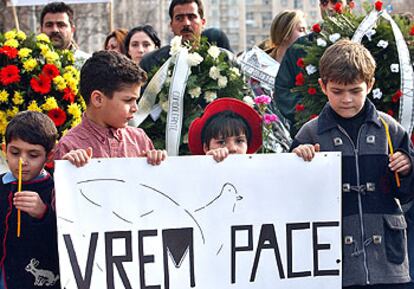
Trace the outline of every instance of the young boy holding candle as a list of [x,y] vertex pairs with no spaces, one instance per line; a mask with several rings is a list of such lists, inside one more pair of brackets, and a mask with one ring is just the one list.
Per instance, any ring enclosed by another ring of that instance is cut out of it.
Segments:
[[6,143],[6,157],[10,171],[0,176],[0,218],[1,222],[0,239],[1,243],[0,250],[0,288],[14,289],[49,288],[60,288],[56,224],[56,216],[52,205],[54,184],[51,176],[44,168],[45,163],[50,157],[58,136],[57,130],[51,119],[42,113],[31,111],[25,111],[18,114],[11,120],[6,129],[5,137]]
[[348,40],[341,40],[329,47],[320,60],[320,87],[329,100],[318,117],[305,124],[297,134],[292,145],[293,152],[307,161],[311,161],[317,151],[340,151],[342,155],[342,202],[343,266],[342,275],[344,288],[399,289],[406,289],[410,280],[408,267],[406,231],[407,224],[400,205],[413,197],[414,179],[413,165],[414,151],[407,132],[390,116],[377,110],[371,101],[366,97],[374,85],[375,61],[367,49],[361,45]]
[[153,143],[142,129],[128,126],[128,121],[132,119],[134,114],[137,110],[137,101],[139,97],[141,86],[146,80],[146,73],[131,60],[121,54],[111,51],[99,51],[86,61],[81,71],[80,92],[85,100],[87,107],[80,124],[69,131],[58,143],[54,157],[56,160],[63,159],[68,160],[76,166],[83,166],[91,157],[98,158],[147,157],[148,164],[157,165],[166,158],[166,151],[154,149]]

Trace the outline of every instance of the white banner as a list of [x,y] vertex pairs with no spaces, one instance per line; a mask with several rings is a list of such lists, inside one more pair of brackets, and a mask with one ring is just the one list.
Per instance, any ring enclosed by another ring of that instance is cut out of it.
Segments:
[[[6,2],[8,5],[19,6],[26,6],[41,5],[45,5],[52,2],[56,2],[56,0],[10,0]],[[63,2],[67,4],[77,4],[96,3],[111,2],[111,0],[64,0]]]
[[341,208],[341,157],[339,153],[319,153],[312,162],[305,162],[293,154],[233,155],[221,163],[217,163],[210,157],[201,156],[171,157],[159,166],[149,166],[145,159],[95,159],[84,168],[77,168],[65,161],[57,161],[55,175],[59,244],[61,285],[67,289],[78,288],[151,288],[155,289],[272,288],[341,289],[341,283]]

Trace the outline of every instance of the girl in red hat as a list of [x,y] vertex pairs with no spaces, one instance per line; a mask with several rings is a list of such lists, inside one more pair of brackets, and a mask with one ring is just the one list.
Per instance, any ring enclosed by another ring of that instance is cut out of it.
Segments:
[[262,146],[262,120],[260,115],[251,107],[245,103],[235,98],[221,98],[212,102],[205,108],[203,116],[194,120],[190,125],[188,137],[189,139],[189,148],[192,154],[201,155],[212,155],[217,162],[224,160],[229,154],[239,154],[254,153]]

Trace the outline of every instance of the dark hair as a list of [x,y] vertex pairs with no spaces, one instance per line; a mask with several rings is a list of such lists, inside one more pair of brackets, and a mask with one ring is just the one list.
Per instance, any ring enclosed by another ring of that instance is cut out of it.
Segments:
[[226,34],[221,30],[217,28],[210,28],[206,29],[202,32],[201,36],[207,37],[207,39],[209,43],[217,45],[219,47],[232,51],[230,45],[229,40]]
[[91,94],[95,90],[99,90],[109,98],[112,98],[114,92],[119,90],[126,86],[135,84],[142,85],[147,79],[146,73],[135,63],[124,55],[114,51],[97,51],[86,61],[81,70],[80,81],[80,92],[87,104],[89,104]]
[[53,149],[56,143],[58,136],[58,132],[55,125],[51,119],[46,115],[42,113],[34,111],[21,111],[8,123],[5,134],[6,146],[13,140],[20,139],[25,142],[32,144],[39,145],[43,146],[47,154]]
[[126,52],[126,54],[130,59],[130,56],[128,52],[129,48],[129,46],[132,36],[138,32],[143,32],[147,34],[149,38],[153,41],[156,47],[159,48],[161,47],[161,41],[153,27],[151,25],[145,24],[147,25],[140,25],[135,27],[130,30],[125,38],[124,43],[124,48]]
[[114,30],[110,33],[107,36],[104,43],[104,49],[105,51],[108,44],[108,43],[111,38],[115,38],[120,48],[121,52],[121,53],[125,54],[126,53],[124,43],[127,33],[128,35],[128,30],[124,28],[119,28]]
[[252,135],[250,127],[244,119],[238,114],[232,111],[227,110],[218,113],[213,116],[207,120],[202,130],[201,135],[201,139],[203,144],[208,146],[211,139],[221,137],[225,138],[233,136],[237,136],[244,133],[248,141],[249,146],[251,142],[251,135]]
[[173,20],[173,14],[175,6],[180,5],[189,4],[194,2],[195,3],[198,5],[198,12],[201,18],[204,18],[204,7],[202,1],[203,0],[172,0],[169,7],[169,15],[171,20]]
[[43,7],[41,14],[41,26],[43,26],[43,24],[44,18],[47,13],[53,13],[51,14],[60,13],[65,13],[68,15],[69,21],[72,26],[74,25],[73,19],[74,15],[74,12],[72,8],[63,2],[52,2]]

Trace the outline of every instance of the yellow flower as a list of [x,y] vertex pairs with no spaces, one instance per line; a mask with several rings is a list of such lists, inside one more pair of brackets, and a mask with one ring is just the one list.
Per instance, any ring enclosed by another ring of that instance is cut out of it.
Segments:
[[33,58],[28,59],[27,61],[23,62],[23,65],[24,69],[28,71],[29,72],[33,70],[37,65],[37,60]]
[[67,112],[73,116],[75,118],[81,118],[82,112],[80,107],[77,103],[73,103],[69,105],[67,109]]
[[11,39],[7,40],[4,44],[4,46],[8,46],[10,47],[17,48],[19,45],[18,41],[15,39]]
[[76,95],[77,91],[78,82],[73,78],[70,79],[66,81],[68,87],[71,88],[71,89]]
[[30,104],[27,108],[27,110],[34,111],[42,112],[41,108],[40,108],[35,100],[32,100]]
[[47,63],[52,63],[59,59],[59,55],[55,52],[51,51],[48,51],[44,56],[46,59]]
[[65,136],[68,131],[68,129],[66,129],[61,132],[61,137]]
[[42,33],[38,35],[37,34],[36,38],[39,42],[40,41],[47,43],[50,43],[50,39],[49,38],[45,33]]
[[44,56],[50,51],[49,46],[48,46],[44,44],[39,43],[38,45],[37,43],[38,48],[41,50],[41,54]]
[[69,62],[74,63],[75,61],[74,55],[72,51],[67,49],[66,49],[62,51],[63,55],[66,56]]
[[55,98],[53,97],[48,97],[45,102],[41,107],[43,110],[48,111],[54,109],[58,107],[58,104]]
[[8,99],[9,95],[7,91],[3,89],[3,90],[0,91],[0,102],[4,103],[8,101]]
[[63,77],[59,75],[60,76],[56,76],[53,80],[54,83],[59,91],[63,91],[66,87],[66,83]]
[[71,125],[72,128],[76,126],[81,122],[81,118],[76,118],[72,120]]
[[0,134],[3,135],[5,134],[6,128],[8,123],[6,113],[4,111],[0,111]]
[[27,38],[25,33],[22,31],[18,31],[16,36],[18,36],[16,37],[20,40],[24,40],[23,41]]
[[17,35],[16,31],[14,30],[13,30],[6,32],[4,35],[4,36],[6,40],[15,39]]
[[15,91],[13,97],[13,99],[12,100],[15,105],[18,105],[23,104],[24,100],[24,99],[21,92],[17,91]]
[[12,109],[8,109],[6,113],[7,117],[10,119],[14,117],[19,111],[19,109],[15,106],[13,106]]
[[25,58],[29,56],[31,54],[32,50],[28,48],[23,48],[19,50],[18,55],[21,58]]

